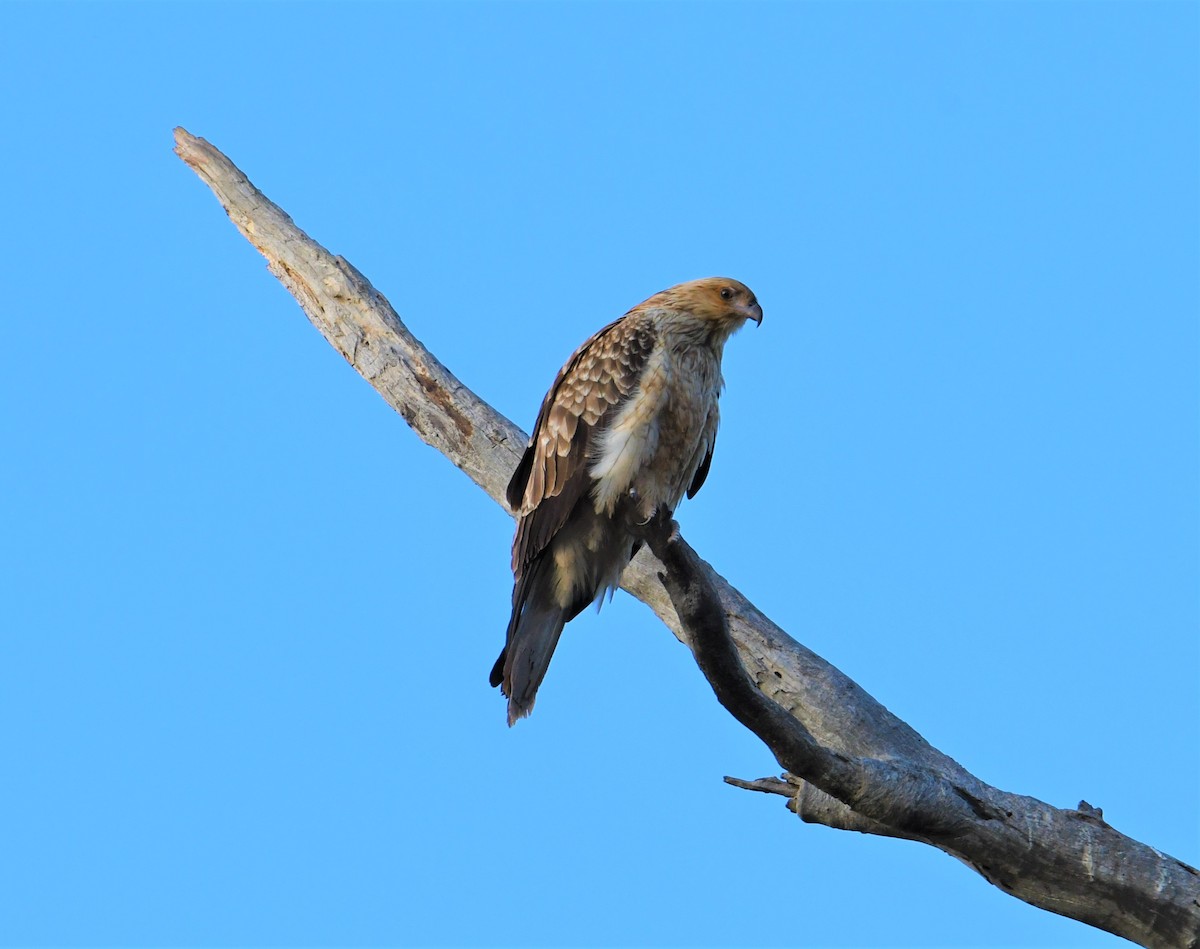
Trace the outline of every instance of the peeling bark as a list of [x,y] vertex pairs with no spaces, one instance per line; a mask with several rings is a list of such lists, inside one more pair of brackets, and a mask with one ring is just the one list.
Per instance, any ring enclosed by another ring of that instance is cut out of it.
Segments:
[[[788,773],[783,777],[730,784],[783,795],[801,819],[832,827],[920,841],[954,855],[996,886],[1031,904],[1076,919],[1147,946],[1200,948],[1200,876],[1194,868],[1119,833],[1084,803],[1069,811],[986,785],[927,742],[850,679],[787,635],[714,571],[678,536],[661,532],[650,539],[667,568],[645,549],[623,573],[622,587],[647,604],[694,653],[722,703],[767,743]],[[526,444],[527,435],[462,384],[409,332],[386,299],[347,261],[331,254],[304,233],[216,148],[180,128],[175,130],[176,152],[211,188],[237,228],[267,260],[269,269],[296,298],[315,327],[418,433],[505,508],[504,490]]]

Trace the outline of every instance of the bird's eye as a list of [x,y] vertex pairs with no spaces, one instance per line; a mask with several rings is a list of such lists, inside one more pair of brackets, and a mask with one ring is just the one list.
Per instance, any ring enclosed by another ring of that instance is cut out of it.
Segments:
[[720,291],[721,298],[727,301],[733,298],[734,292],[732,288],[728,287],[723,287]]

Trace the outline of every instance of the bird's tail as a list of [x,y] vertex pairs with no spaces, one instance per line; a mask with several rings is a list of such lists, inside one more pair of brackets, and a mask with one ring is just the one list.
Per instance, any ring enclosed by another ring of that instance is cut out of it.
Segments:
[[500,654],[490,674],[490,685],[499,687],[508,699],[508,725],[513,725],[518,719],[528,716],[533,709],[537,691],[544,678],[565,623],[575,615],[558,604],[554,588],[556,577],[553,562],[550,558],[544,558],[534,565],[529,575],[514,591],[514,603],[506,637],[506,645]]

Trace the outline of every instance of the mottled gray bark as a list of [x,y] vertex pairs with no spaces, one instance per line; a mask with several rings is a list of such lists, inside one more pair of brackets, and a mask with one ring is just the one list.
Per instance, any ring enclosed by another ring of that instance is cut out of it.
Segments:
[[[1031,904],[1093,925],[1147,946],[1200,947],[1200,874],[1188,865],[1118,833],[1094,809],[1065,810],[988,786],[932,746],[844,675],[784,633],[677,538],[669,543],[659,536],[654,543],[671,564],[668,571],[645,549],[624,573],[622,587],[647,604],[704,661],[675,610],[685,613],[695,640],[719,647],[722,639],[736,647],[736,671],[723,663],[725,679],[709,677],[720,698],[768,743],[788,772],[786,778],[734,783],[785,796],[800,818],[832,827],[922,841],[954,855],[1003,890]],[[266,258],[269,269],[297,299],[312,323],[428,444],[439,450],[503,507],[505,487],[525,445],[527,435],[459,382],[406,328],[385,298],[351,265],[314,242],[212,145],[176,128],[176,153],[209,185],[237,228]]]

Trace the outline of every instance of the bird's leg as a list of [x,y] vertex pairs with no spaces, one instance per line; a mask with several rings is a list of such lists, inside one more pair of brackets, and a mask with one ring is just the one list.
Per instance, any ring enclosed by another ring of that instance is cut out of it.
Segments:
[[630,511],[627,520],[628,529],[635,538],[646,543],[660,560],[662,553],[670,542],[679,538],[679,525],[673,518],[673,511],[663,505],[645,516],[639,516],[643,513],[636,507]]
[[[625,519],[631,523],[635,523],[639,527],[645,528],[660,513],[650,507],[648,500],[642,498],[636,487],[630,487],[626,495],[629,503],[625,508]],[[667,510],[665,517],[669,518],[672,512]]]
[[630,487],[627,493],[629,504],[626,508],[625,519],[640,526],[647,524],[652,517],[654,512],[646,509],[642,502],[641,496],[636,487]]

